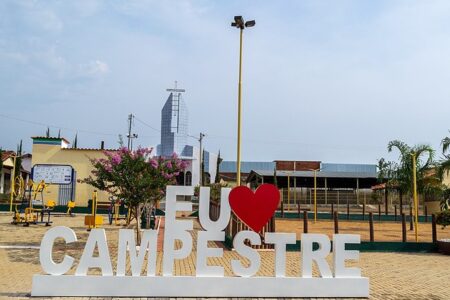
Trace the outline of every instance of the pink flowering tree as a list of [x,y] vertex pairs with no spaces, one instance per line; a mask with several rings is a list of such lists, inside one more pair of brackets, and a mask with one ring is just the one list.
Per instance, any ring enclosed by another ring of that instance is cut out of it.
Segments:
[[176,177],[187,168],[187,163],[179,159],[175,154],[169,158],[155,157],[151,156],[153,148],[140,148],[134,151],[130,151],[124,147],[116,151],[104,151],[105,158],[95,159],[90,160],[94,167],[90,176],[82,181],[108,193],[120,199],[124,200],[126,205],[131,209],[132,214],[137,222],[137,238],[140,242],[140,224],[139,219],[143,210],[148,213],[148,219],[151,209],[155,206],[156,202],[165,196],[165,190],[167,185],[176,184]]

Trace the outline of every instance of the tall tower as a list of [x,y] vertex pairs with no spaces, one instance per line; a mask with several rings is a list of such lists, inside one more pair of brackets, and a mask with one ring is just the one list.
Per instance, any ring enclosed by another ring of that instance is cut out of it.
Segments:
[[185,91],[184,89],[177,89],[177,83],[175,80],[175,88],[166,90],[171,93],[161,111],[161,141],[159,155],[162,156],[169,156],[174,153],[181,155],[187,143],[188,131],[188,112],[186,104],[183,100],[182,95]]

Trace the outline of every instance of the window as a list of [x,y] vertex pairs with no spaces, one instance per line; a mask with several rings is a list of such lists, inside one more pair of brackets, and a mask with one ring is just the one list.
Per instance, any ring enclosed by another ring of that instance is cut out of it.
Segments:
[[185,185],[190,186],[192,185],[192,173],[189,171],[187,171],[185,177]]

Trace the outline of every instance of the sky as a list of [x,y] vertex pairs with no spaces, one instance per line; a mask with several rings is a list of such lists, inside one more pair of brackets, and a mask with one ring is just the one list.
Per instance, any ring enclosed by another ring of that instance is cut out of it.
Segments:
[[[77,133],[79,147],[98,147],[103,139],[107,148],[117,148],[119,134],[126,135],[128,113],[136,114],[133,130],[139,137],[134,143],[143,146],[156,146],[160,141],[161,109],[168,96],[167,88],[173,88],[175,80],[185,91],[184,98],[189,110],[189,134],[196,136],[201,132],[207,133],[203,143],[209,151],[218,153],[227,160],[235,160],[236,152],[238,64],[239,58],[239,31],[229,25],[235,15],[241,15],[247,20],[256,19],[256,26],[244,30],[243,78],[242,159],[249,161],[298,160],[316,160],[332,163],[376,163],[380,157],[395,159],[399,153],[387,153],[387,142],[398,139],[412,145],[422,143],[433,145],[439,158],[441,139],[450,135],[450,1],[334,1],[161,1],[95,1],[16,1],[2,0],[0,4],[0,148],[13,150],[22,139],[26,153],[31,151],[31,136],[44,135],[48,126],[53,136],[59,133],[72,142]],[[192,138],[192,145],[199,142]]]

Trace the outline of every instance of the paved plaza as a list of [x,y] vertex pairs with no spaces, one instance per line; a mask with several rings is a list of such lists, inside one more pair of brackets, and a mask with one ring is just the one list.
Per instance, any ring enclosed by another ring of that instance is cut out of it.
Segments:
[[[358,264],[362,270],[362,274],[370,279],[371,299],[450,299],[450,257],[438,254],[398,253],[360,253],[360,260]],[[0,299],[25,299],[30,297],[32,275],[42,273],[39,261],[39,246],[42,236],[49,227],[41,226],[34,226],[26,227],[10,225],[10,214],[2,213],[0,219]],[[56,243],[54,249],[55,260],[61,259],[65,252],[79,260],[88,233],[83,225],[83,215],[75,217],[53,217],[53,226],[60,225],[68,226],[75,230],[79,241],[67,246],[62,243]],[[194,230],[193,235],[194,242],[194,252],[187,258],[175,262],[175,275],[195,275],[195,244],[196,235]],[[263,263],[257,276],[274,276],[274,255],[273,251],[260,251]],[[114,266],[117,254],[118,226],[105,225],[109,246]],[[301,268],[299,261],[300,257],[299,252],[287,252],[287,268],[288,276],[299,276]],[[239,256],[233,251],[225,250],[223,259],[210,259],[208,264],[222,265],[225,269],[226,276],[232,276],[230,260]],[[162,255],[159,251],[157,263],[157,273],[161,275],[161,267]],[[89,274],[98,274],[98,270],[92,270]],[[199,225],[195,222],[195,228],[199,230]],[[160,244],[157,249],[162,249]],[[103,298],[90,298],[94,299],[105,299]],[[210,247],[216,246],[211,243]]]

